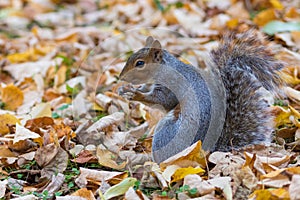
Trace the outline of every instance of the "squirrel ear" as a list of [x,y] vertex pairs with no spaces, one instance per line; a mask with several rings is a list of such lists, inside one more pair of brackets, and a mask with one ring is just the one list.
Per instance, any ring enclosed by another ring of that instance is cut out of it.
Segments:
[[157,40],[155,40],[152,44],[150,50],[150,55],[152,55],[153,62],[157,63],[161,63],[163,58],[163,54],[162,47],[159,41]]
[[152,36],[148,36],[146,40],[146,44],[145,47],[150,47],[152,44],[154,40]]
[[159,41],[157,40],[156,40],[152,43],[151,48],[159,49],[162,49],[162,47]]

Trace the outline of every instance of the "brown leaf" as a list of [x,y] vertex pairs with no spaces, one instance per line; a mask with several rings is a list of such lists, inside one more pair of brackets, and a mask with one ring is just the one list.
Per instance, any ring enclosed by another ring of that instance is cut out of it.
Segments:
[[54,125],[54,121],[53,118],[49,117],[38,117],[40,118],[31,119],[26,121],[25,127],[29,129],[34,132],[39,133],[40,133],[40,129],[45,129],[49,126],[50,126]]
[[96,156],[91,153],[93,152],[86,150],[84,150],[80,152],[75,159],[72,160],[73,162],[78,163],[92,163],[97,162],[97,158]]
[[84,198],[87,200],[95,200],[95,198],[93,192],[89,190],[86,188],[82,188],[80,189],[70,195],[72,196],[76,196]]
[[52,176],[57,174],[58,173],[63,173],[67,167],[69,158],[68,154],[65,150],[60,147],[58,147],[58,149],[57,153],[53,159],[45,166],[44,167],[41,172],[41,176],[42,178],[45,177],[49,179],[49,181],[52,177]]
[[40,167],[44,167],[50,163],[53,158],[57,155],[58,151],[58,147],[56,145],[52,144],[49,144],[45,146],[40,148],[36,151],[35,159],[37,163]]
[[121,163],[120,164],[116,162],[116,161],[118,157],[117,155],[109,151],[98,146],[97,150],[96,155],[98,159],[99,164],[104,165],[102,166],[110,167],[110,168],[119,170],[124,169],[127,163],[126,161],[125,161]]

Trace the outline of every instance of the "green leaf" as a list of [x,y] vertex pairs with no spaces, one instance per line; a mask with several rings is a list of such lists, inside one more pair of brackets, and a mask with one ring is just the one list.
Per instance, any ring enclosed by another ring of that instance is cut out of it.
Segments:
[[272,21],[267,24],[266,24],[262,30],[264,32],[270,35],[274,35],[275,33],[282,32],[296,31],[300,31],[300,22],[286,22],[276,21]]
[[60,115],[58,113],[54,112],[52,112],[52,118],[56,119],[60,117]]
[[64,64],[68,66],[71,66],[74,62],[72,59],[62,55],[59,55],[56,57],[61,58],[62,58]]
[[193,188],[189,190],[189,193],[192,195],[196,195],[198,192],[197,188]]
[[62,106],[58,108],[58,110],[62,110],[66,109],[71,105],[69,104],[66,104],[62,105]]
[[21,179],[23,176],[23,174],[17,174],[18,179]]
[[165,197],[167,196],[167,191],[162,191],[161,195]]
[[118,184],[113,186],[106,191],[103,196],[105,200],[106,199],[107,200],[112,198],[126,193],[129,188],[135,185],[135,182],[138,180],[135,178],[130,177],[123,180],[119,183]]
[[154,0],[154,2],[157,8],[162,12],[164,11],[164,8],[159,0]]

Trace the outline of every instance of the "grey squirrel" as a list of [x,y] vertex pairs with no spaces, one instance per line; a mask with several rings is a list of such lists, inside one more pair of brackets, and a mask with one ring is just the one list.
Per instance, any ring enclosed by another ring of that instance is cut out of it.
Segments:
[[[274,125],[273,121],[274,117],[270,110],[270,103],[266,100],[281,96],[280,88],[283,83],[277,72],[284,66],[281,62],[275,60],[270,50],[262,42],[252,30],[244,33],[225,35],[218,48],[210,52],[210,56],[206,60],[206,66],[212,70],[204,73],[200,69],[182,62],[165,50],[163,50],[159,41],[155,40],[150,36],[146,41],[146,46],[130,56],[120,75],[120,79],[135,85],[140,84],[138,88],[128,84],[121,87],[118,93],[132,100],[139,101],[148,105],[160,104],[167,112],[166,116],[157,124],[154,133],[152,151],[154,161],[159,163],[188,147],[199,140],[202,140],[204,149],[214,151],[218,150],[223,151],[240,148],[250,144],[270,143]],[[212,74],[212,78],[206,78]]]

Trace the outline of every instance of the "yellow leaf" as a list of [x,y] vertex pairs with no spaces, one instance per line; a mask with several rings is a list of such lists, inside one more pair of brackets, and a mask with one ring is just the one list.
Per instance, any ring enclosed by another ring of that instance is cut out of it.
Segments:
[[16,53],[8,55],[6,58],[12,63],[17,63],[24,62],[29,60],[33,60],[31,59],[32,55],[32,52],[30,51],[26,51],[21,53]]
[[9,133],[9,129],[7,125],[15,125],[16,123],[20,123],[19,119],[18,119],[14,116],[10,114],[3,114],[1,115],[0,116],[0,134],[4,135],[5,134]]
[[300,113],[295,109],[291,106],[289,106],[289,108],[291,111],[291,112],[295,117],[300,118]]
[[202,150],[202,148],[201,141],[198,141],[198,142],[189,147],[181,152],[173,156],[160,164],[160,167],[163,169],[170,165],[177,165],[181,167],[196,166],[206,167],[206,154],[204,150]]
[[58,42],[65,42],[74,43],[78,41],[78,36],[77,32],[68,32],[64,34],[63,34],[56,38],[54,39]]
[[92,110],[100,111],[104,111],[104,108],[103,108],[96,103],[94,103],[92,108],[94,109]]
[[270,2],[274,8],[279,9],[277,10],[282,10],[284,7],[279,0],[270,0]]
[[291,7],[285,14],[285,17],[288,18],[298,18],[300,15],[299,11],[295,7]]
[[54,86],[57,87],[63,84],[66,80],[66,73],[68,69],[68,67],[64,65],[62,65],[58,70],[55,75],[54,80]]
[[233,28],[237,27],[237,26],[239,22],[240,21],[236,18],[232,18],[234,19],[231,19],[226,22],[226,26],[229,28],[233,29]]
[[182,179],[186,176],[190,174],[196,174],[203,173],[206,171],[201,168],[197,168],[190,167],[186,168],[180,168],[176,170],[172,177],[173,177],[172,181],[170,182],[175,182]]
[[277,197],[279,199],[288,199],[290,198],[289,193],[287,190],[288,189],[281,188],[277,188],[279,189],[273,189],[271,190],[270,188],[270,191],[272,195]]
[[40,103],[38,104],[32,108],[31,112],[29,113],[31,118],[31,119],[41,117],[52,117],[51,105],[48,103]]
[[287,124],[291,124],[290,118],[289,117],[291,116],[291,112],[290,109],[287,109],[279,106],[275,106],[274,109],[274,111],[276,114],[275,122],[277,127],[283,125]]
[[275,19],[276,19],[276,14],[274,9],[272,8],[270,9],[268,9],[261,12],[257,15],[256,16],[253,20],[253,22],[259,26],[263,26],[269,22]]
[[300,83],[300,80],[296,74],[295,76],[295,67],[293,66],[288,66],[278,74],[280,75],[280,76],[287,84],[292,85],[296,85]]
[[279,169],[275,171],[269,173],[261,176],[263,178],[273,178],[277,176],[282,173],[282,172],[286,170],[284,167],[283,169]]
[[272,195],[270,191],[268,190],[257,190],[253,192],[249,197],[249,199],[262,200],[267,200],[265,199],[271,200],[275,198],[272,198]]
[[293,174],[300,174],[300,167],[289,167],[291,168],[287,168],[286,171],[287,172]]
[[12,85],[9,85],[4,88],[2,88],[2,101],[5,105],[4,106],[5,109],[10,110],[15,110],[21,105],[22,105],[24,99],[24,95],[22,91],[17,87],[11,84]]
[[114,35],[120,35],[122,32],[116,29],[114,29],[113,32]]

